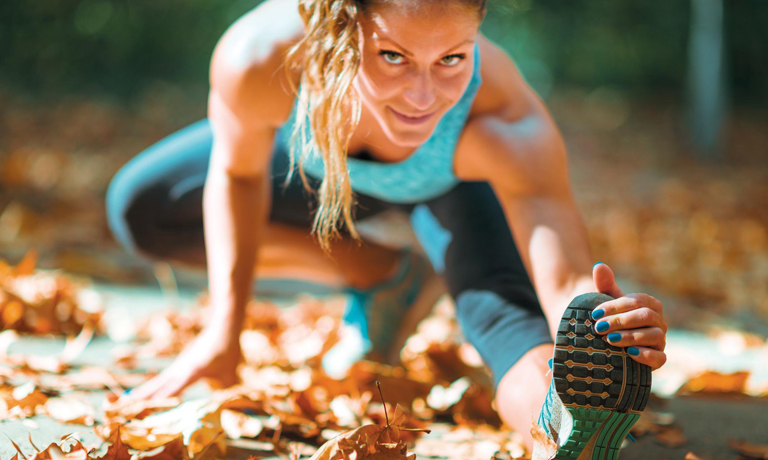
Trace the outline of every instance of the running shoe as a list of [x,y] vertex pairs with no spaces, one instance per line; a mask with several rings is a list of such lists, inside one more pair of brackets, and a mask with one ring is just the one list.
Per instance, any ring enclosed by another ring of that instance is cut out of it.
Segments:
[[428,314],[438,299],[445,291],[444,285],[426,258],[409,250],[403,252],[398,273],[391,279],[370,289],[362,290],[351,288],[347,290],[348,298],[344,314],[340,340],[323,356],[323,367],[329,376],[339,379],[344,378],[352,364],[362,359],[369,359],[388,364],[398,364],[401,347],[421,320]]
[[550,364],[552,380],[537,423],[557,446],[557,453],[553,459],[588,460],[614,460],[618,458],[619,449],[631,428],[638,420],[648,401],[651,385],[651,368],[632,359],[625,348],[612,345],[594,330],[595,321],[592,316],[592,311],[601,304],[614,298],[597,292],[577,296],[566,309],[559,325],[555,342],[554,356]]

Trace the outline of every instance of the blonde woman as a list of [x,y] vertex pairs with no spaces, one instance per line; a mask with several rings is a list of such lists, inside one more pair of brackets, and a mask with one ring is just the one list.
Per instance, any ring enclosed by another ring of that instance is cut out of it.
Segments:
[[[435,297],[442,279],[455,302],[458,320],[467,339],[476,347],[495,378],[497,407],[502,419],[532,442],[529,432],[534,417],[558,447],[560,458],[576,458],[583,450],[594,451],[594,458],[612,458],[647,401],[651,371],[665,363],[665,323],[660,302],[645,294],[623,294],[607,264],[592,264],[585,229],[569,188],[564,141],[543,103],[526,84],[507,55],[478,32],[486,11],[485,0],[267,0],[233,24],[218,43],[212,59],[209,118],[170,136],[133,159],[114,179],[106,198],[111,226],[119,240],[131,250],[155,258],[207,266],[214,316],[202,333],[166,370],[131,392],[137,398],[173,396],[201,377],[216,377],[226,384],[235,383],[240,351],[238,338],[255,271],[262,277],[291,277],[347,286],[352,294],[344,316],[349,338],[324,363],[328,372],[342,376],[351,356],[395,360],[405,333]],[[429,262],[410,249],[395,249],[360,239],[356,224],[388,210],[406,211]]]

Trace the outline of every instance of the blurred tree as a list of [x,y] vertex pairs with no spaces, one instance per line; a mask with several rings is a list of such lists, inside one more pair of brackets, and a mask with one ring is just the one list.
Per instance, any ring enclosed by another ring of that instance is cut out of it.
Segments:
[[[207,91],[209,58],[216,42],[229,25],[247,11],[259,4],[261,0],[168,0],[153,2],[146,0],[4,0],[0,2],[0,84],[4,89],[49,100],[72,94],[106,95],[128,103],[158,84],[177,86],[184,95],[203,102]],[[577,85],[592,91],[606,86],[630,98],[663,100],[683,104],[689,48],[689,30],[694,0],[661,2],[597,0],[568,1],[556,0],[491,0],[483,31],[511,54],[535,89],[545,96],[557,85]],[[768,14],[768,2],[731,1],[723,16],[726,26],[722,31],[731,79],[725,83],[734,103],[764,107],[768,101],[768,28],[763,23]]]
[[721,160],[722,153],[721,137],[723,120],[725,113],[725,94],[726,86],[724,80],[725,69],[723,0],[692,0],[689,48],[689,67],[688,72],[690,99],[691,134],[697,154],[701,160]]

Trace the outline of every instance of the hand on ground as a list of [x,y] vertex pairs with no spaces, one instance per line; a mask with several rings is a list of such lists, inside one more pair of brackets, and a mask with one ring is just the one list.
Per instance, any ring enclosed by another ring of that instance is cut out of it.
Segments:
[[169,366],[156,376],[128,392],[123,393],[124,397],[143,399],[164,398],[178,395],[188,386],[194,383],[201,378],[210,378],[216,380],[220,386],[226,387],[238,384],[237,367],[242,357],[238,338],[234,339],[223,328],[209,327],[201,332],[176,358]]

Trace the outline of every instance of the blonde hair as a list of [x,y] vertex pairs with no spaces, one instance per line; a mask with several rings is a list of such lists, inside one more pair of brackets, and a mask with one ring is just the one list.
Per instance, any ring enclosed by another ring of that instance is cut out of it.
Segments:
[[286,59],[291,62],[299,48],[306,43],[303,59],[303,65],[295,124],[292,132],[290,144],[291,154],[291,176],[296,164],[296,139],[300,140],[300,176],[308,189],[306,176],[301,165],[312,152],[313,145],[307,137],[306,126],[308,120],[312,130],[314,143],[323,159],[325,171],[319,190],[319,204],[312,227],[323,249],[328,250],[331,239],[339,236],[339,218],[343,215],[343,221],[354,238],[359,237],[353,222],[352,210],[353,198],[347,167],[347,149],[352,134],[359,123],[361,108],[361,103],[350,89],[360,65],[357,29],[359,9],[355,0],[299,0],[299,11],[305,25],[306,32],[302,40],[290,49]]
[[[296,117],[290,140],[290,170],[287,181],[291,179],[298,156],[300,176],[306,188],[310,190],[302,164],[313,152],[315,146],[323,161],[325,170],[319,190],[319,205],[311,228],[324,250],[329,250],[331,240],[339,236],[339,223],[342,216],[344,225],[354,238],[360,239],[353,221],[353,196],[347,165],[347,151],[351,137],[360,122],[361,102],[355,92],[350,90],[361,63],[358,32],[359,16],[367,5],[400,2],[393,0],[299,0],[299,11],[305,26],[305,36],[287,52],[285,70],[287,75],[296,63],[302,67],[299,91],[293,84],[293,79],[287,78],[298,99]],[[480,8],[480,17],[484,16],[486,0],[462,0],[462,2]],[[412,6],[424,5],[425,0],[412,0]],[[311,128],[313,140],[307,138],[307,123]],[[305,46],[303,55],[297,56],[299,49]],[[301,152],[296,152],[297,140]],[[441,2],[446,0],[430,0]]]

